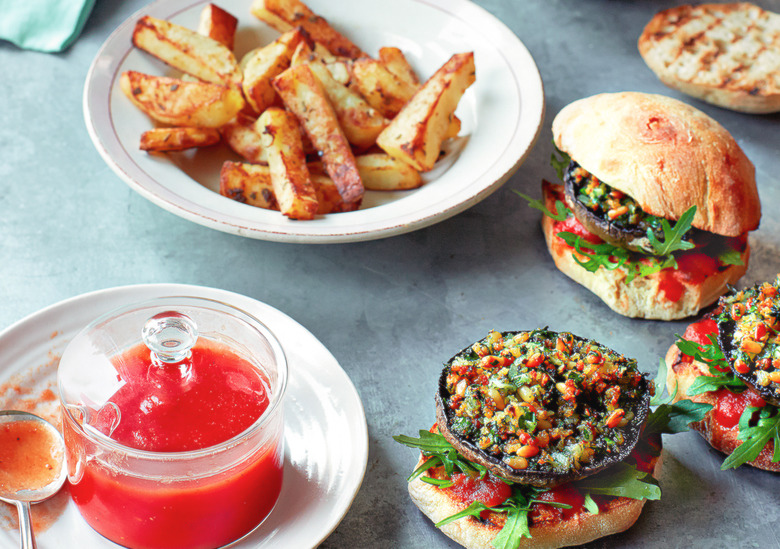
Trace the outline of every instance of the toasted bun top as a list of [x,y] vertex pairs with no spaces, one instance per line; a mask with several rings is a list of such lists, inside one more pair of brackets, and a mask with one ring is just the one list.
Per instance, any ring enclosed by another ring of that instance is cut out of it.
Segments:
[[761,213],[754,168],[734,139],[721,125],[704,113],[684,103],[664,96],[634,92],[623,92],[597,95],[573,102],[560,111],[553,121],[552,129],[556,147],[567,153],[585,169],[607,184],[633,197],[646,213],[675,220],[694,204],[698,207],[692,226],[726,236],[736,236],[758,227]]

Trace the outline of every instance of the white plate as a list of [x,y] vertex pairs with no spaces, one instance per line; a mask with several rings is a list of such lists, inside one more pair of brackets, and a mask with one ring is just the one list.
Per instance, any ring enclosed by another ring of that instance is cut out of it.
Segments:
[[[0,333],[0,383],[6,382],[12,375],[33,371],[57,358],[74,335],[95,318],[119,306],[160,296],[189,295],[219,300],[247,311],[267,324],[280,341],[288,358],[290,373],[285,404],[285,467],[282,493],[275,509],[258,529],[232,547],[238,549],[315,547],[333,531],[348,510],[361,484],[367,463],[368,451],[367,425],[361,401],[350,379],[329,351],[305,328],[283,313],[265,304],[238,294],[204,287],[174,284],[155,284],[114,288],[78,296],[47,308],[24,319]],[[98,535],[83,520],[72,502],[67,500],[64,511],[49,528],[38,536],[39,548],[111,549],[120,547]],[[0,548],[17,549],[18,533],[0,528]],[[51,367],[46,375],[53,376],[55,370]]]
[[[474,50],[477,79],[461,100],[457,112],[462,121],[461,136],[441,164],[426,176],[428,182],[419,190],[391,193],[367,192],[361,211],[320,216],[312,221],[291,221],[279,213],[241,204],[218,194],[219,167],[226,158],[237,159],[222,145],[191,153],[177,153],[167,157],[149,155],[137,149],[141,133],[153,126],[150,120],[124,97],[116,82],[125,69],[164,76],[169,71],[164,64],[130,45],[136,19],[147,14],[196,29],[200,12],[207,0],[158,0],[133,15],[109,36],[95,58],[87,76],[84,94],[85,121],[94,145],[112,169],[134,190],[172,213],[208,227],[248,237],[285,242],[324,243],[369,240],[409,232],[453,216],[487,197],[512,175],[526,157],[538,137],[544,113],[543,85],[537,67],[525,46],[501,21],[468,0],[307,0],[306,4],[373,56],[381,46],[401,47],[420,76],[428,78],[454,53]],[[239,57],[254,47],[270,42],[279,34],[249,14],[250,0],[219,0],[218,4],[240,19],[235,51]]]

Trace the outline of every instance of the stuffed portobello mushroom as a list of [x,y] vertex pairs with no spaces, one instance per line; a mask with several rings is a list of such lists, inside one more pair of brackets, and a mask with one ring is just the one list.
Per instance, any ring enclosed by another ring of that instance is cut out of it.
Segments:
[[598,343],[570,334],[541,329],[529,331],[492,332],[484,339],[464,349],[449,360],[441,375],[436,399],[438,428],[442,435],[465,457],[484,466],[495,475],[510,481],[541,487],[551,487],[589,476],[625,459],[637,444],[648,414],[653,387],[638,370],[636,362]]
[[776,406],[780,405],[780,277],[773,282],[765,282],[720,298],[720,314],[716,317],[718,328],[718,342],[735,376],[751,387],[766,401]]

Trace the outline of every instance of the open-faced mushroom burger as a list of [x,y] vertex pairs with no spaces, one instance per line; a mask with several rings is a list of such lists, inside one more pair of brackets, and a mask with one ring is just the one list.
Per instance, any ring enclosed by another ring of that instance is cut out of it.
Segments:
[[678,401],[685,399],[709,405],[711,409],[702,420],[690,425],[705,437],[712,446],[728,456],[722,464],[722,469],[734,468],[744,464],[780,473],[780,277],[772,283],[767,282],[723,296],[714,311],[688,327],[682,337],[669,350],[666,356],[668,372],[667,387]]
[[758,227],[761,213],[753,166],[731,135],[712,118],[685,103],[663,96],[632,92],[600,94],[576,101],[562,109],[553,121],[552,130],[558,155],[552,161],[563,184],[543,183],[543,202],[530,201],[545,213],[542,225],[548,248],[558,269],[594,292],[613,310],[627,316],[668,320],[689,317],[713,302],[745,273],[749,255],[747,234]]
[[422,452],[416,469],[409,479],[409,492],[415,504],[447,535],[467,548],[514,549],[578,545],[629,528],[637,519],[646,500],[660,498],[660,490],[654,478],[660,466],[661,432],[675,432],[692,420],[702,418],[696,407],[684,411],[684,421],[669,419],[680,411],[666,404],[649,413],[654,387],[638,369],[635,361],[593,341],[569,334],[542,329],[516,332],[490,332],[486,338],[462,350],[444,365],[436,397],[437,425],[415,438],[400,435],[394,439]]

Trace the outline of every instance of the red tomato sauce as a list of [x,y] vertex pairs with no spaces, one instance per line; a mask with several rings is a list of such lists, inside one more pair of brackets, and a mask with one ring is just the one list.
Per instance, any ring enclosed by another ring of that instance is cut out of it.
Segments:
[[718,260],[702,253],[692,252],[680,254],[677,258],[678,269],[667,268],[660,272],[660,282],[659,287],[669,301],[676,302],[681,298],[685,291],[683,282],[694,285],[699,285],[707,278],[717,273],[719,264]]
[[[755,391],[749,388],[740,393],[733,392],[726,388],[721,388],[713,393],[716,401],[713,411],[715,421],[721,426],[727,429],[731,429],[736,427],[742,414],[747,407],[762,407],[767,404]],[[683,339],[703,345],[710,343],[708,336],[718,334],[717,322],[711,318],[704,318],[688,326],[683,335]],[[682,355],[685,362],[689,362],[693,359],[686,355]]]
[[511,494],[511,489],[509,485],[493,476],[488,474],[484,479],[476,478],[466,474],[460,473],[454,473],[452,477],[453,485],[444,489],[453,497],[467,506],[476,501],[481,501],[485,506],[493,507],[502,504]]
[[[225,441],[242,432],[254,423],[268,406],[268,395],[262,379],[257,371],[248,363],[228,350],[199,344],[193,348],[191,363],[159,366],[151,365],[148,348],[143,343],[124,354],[118,367],[125,383],[109,400],[117,407],[103,406],[94,426],[118,442],[137,449],[162,452],[180,452],[210,447]],[[121,413],[121,421],[112,432],[111,425],[116,422],[116,408]]]
[[[259,446],[221,472],[214,460],[214,473],[204,478],[187,478],[187,470],[176,471],[181,477],[169,482],[116,470],[99,460],[89,461],[77,476],[71,464],[71,494],[82,515],[95,530],[119,544],[137,549],[204,549],[222,546],[248,533],[271,511],[281,491],[283,454],[281,440]],[[142,345],[124,354],[116,364],[125,383],[110,399],[119,411],[121,419],[112,432],[111,427],[117,419],[115,410],[109,406],[99,413],[95,427],[124,445],[148,451],[177,452],[207,448],[233,438],[254,423],[268,406],[268,394],[261,375],[243,359],[221,346],[199,344],[192,349],[192,362],[181,369],[179,364],[160,366],[150,364],[148,349]],[[86,455],[91,453],[90,445],[66,417],[64,432],[70,448],[82,444]]]
[[747,407],[762,407],[767,404],[756,392],[751,389],[747,389],[741,393],[735,393],[721,387],[715,394],[717,401],[713,411],[715,421],[724,428],[729,429],[736,427],[742,414]]
[[569,216],[563,221],[556,221],[553,225],[553,233],[557,235],[560,232],[570,232],[579,236],[589,242],[596,244],[604,242],[601,238],[587,230],[574,216]]
[[34,421],[22,420],[0,424],[0,492],[13,493],[23,489],[40,489],[50,484],[59,477],[62,466],[62,455],[57,453],[57,445],[51,433],[43,426]]

